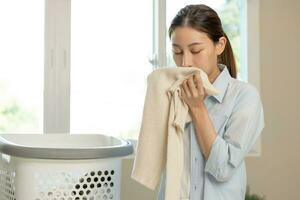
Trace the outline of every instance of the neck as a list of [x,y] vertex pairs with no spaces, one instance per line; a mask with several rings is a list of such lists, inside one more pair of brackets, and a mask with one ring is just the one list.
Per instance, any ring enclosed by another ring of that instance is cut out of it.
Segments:
[[213,83],[221,72],[220,71],[219,67],[216,67],[214,71],[208,76],[209,81],[212,83]]

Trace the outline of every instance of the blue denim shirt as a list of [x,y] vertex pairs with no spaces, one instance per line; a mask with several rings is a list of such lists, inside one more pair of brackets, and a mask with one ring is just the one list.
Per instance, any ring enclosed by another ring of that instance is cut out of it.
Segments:
[[[209,156],[206,161],[198,144],[196,131],[193,122],[187,123],[185,127],[190,134],[190,167],[190,200],[244,200],[245,196],[247,183],[246,170],[244,159],[246,155],[251,149],[265,126],[263,109],[259,93],[255,87],[248,83],[232,78],[226,66],[222,64],[217,64],[221,72],[213,84],[220,92],[218,95],[208,96],[204,101],[210,117],[214,126],[217,136],[211,148]],[[165,184],[165,171],[161,178],[159,191],[157,197],[158,200],[164,200]]]

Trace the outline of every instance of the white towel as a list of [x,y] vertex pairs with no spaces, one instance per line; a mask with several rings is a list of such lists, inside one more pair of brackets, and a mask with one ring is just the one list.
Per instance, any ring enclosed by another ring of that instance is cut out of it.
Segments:
[[166,181],[165,200],[179,200],[180,194],[180,181],[183,170],[183,135],[185,123],[191,121],[191,117],[189,114],[187,104],[179,97],[180,89],[179,85],[186,79],[199,72],[207,95],[213,95],[219,93],[209,81],[206,73],[201,69],[194,67],[163,67],[153,70],[147,77],[147,88],[144,105],[142,120],[138,140],[137,148],[131,177],[138,182],[154,191],[166,166]]

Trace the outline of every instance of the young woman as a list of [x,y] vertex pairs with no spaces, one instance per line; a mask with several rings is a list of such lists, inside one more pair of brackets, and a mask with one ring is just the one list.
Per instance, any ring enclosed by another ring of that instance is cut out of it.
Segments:
[[[197,67],[203,69],[207,74],[210,81],[220,93],[213,96],[207,96],[203,87],[200,76],[195,76],[183,82],[180,86],[182,100],[187,104],[193,121],[186,124],[184,133],[185,161],[181,185],[181,200],[244,200],[247,183],[245,161],[245,156],[251,149],[262,131],[264,124],[264,115],[260,96],[255,87],[250,84],[236,79],[237,73],[234,57],[230,42],[223,29],[220,19],[215,11],[206,5],[188,5],[180,10],[173,20],[169,29],[169,36],[172,42],[173,58],[178,67]],[[158,200],[164,200],[165,184],[165,173],[161,180],[158,196]]]

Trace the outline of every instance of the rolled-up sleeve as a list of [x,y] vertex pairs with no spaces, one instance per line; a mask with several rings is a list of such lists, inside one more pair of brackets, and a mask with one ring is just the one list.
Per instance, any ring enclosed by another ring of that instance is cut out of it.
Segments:
[[210,152],[205,164],[205,171],[215,177],[216,181],[223,182],[228,181],[242,162],[247,153],[249,152],[257,140],[265,125],[264,120],[264,114],[260,96],[255,87],[251,85],[247,85],[240,93],[235,102],[236,102],[232,112],[228,119],[223,136],[219,135],[218,134],[210,150]]

